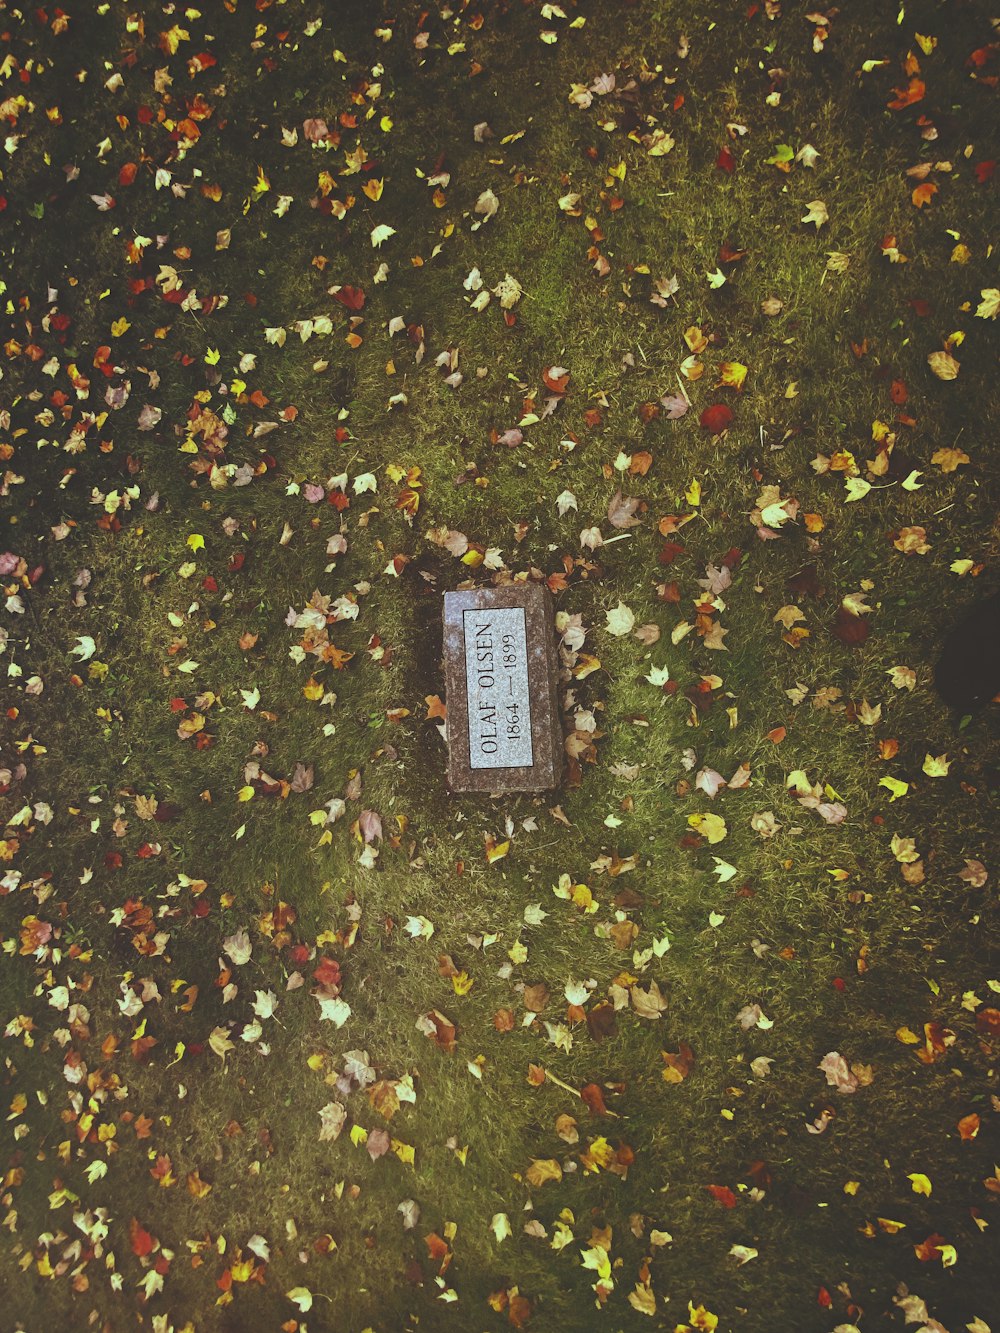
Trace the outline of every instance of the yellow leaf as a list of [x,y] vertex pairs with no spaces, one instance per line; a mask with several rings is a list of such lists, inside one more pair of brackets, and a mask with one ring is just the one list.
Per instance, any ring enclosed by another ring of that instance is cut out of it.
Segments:
[[407,1164],[414,1165],[415,1159],[414,1149],[412,1145],[407,1144],[397,1139],[391,1139],[390,1143],[392,1150],[401,1162]]
[[945,753],[936,757],[926,753],[921,770],[928,776],[934,778],[947,776],[950,768],[950,763]]
[[190,36],[188,31],[175,24],[169,29],[160,33],[160,45],[165,54],[175,54],[181,41],[190,41]]
[[914,1193],[930,1197],[932,1190],[932,1185],[930,1180],[925,1174],[919,1173],[909,1173],[907,1178],[911,1181],[912,1189]]
[[852,1180],[849,1180],[844,1184],[843,1189],[844,1193],[851,1196],[855,1196],[860,1186],[860,1182]]
[[453,988],[456,994],[460,996],[467,994],[471,989],[474,984],[474,980],[464,970],[455,974],[451,978]]
[[312,701],[321,699],[325,693],[323,685],[318,682],[311,676],[309,681],[306,685],[302,687],[302,692],[305,698]]
[[747,366],[741,363],[726,361],[719,366],[720,378],[716,387],[725,386],[741,390],[747,373]]
[[940,379],[947,381],[954,380],[959,373],[960,363],[946,351],[935,351],[928,355],[927,359],[932,372]]
[[509,839],[487,850],[486,856],[488,863],[492,863],[507,856],[509,851],[510,843]]
[[570,899],[575,905],[586,913],[591,913],[597,910],[598,905],[587,885],[583,884],[574,884],[570,891]]
[[911,1045],[919,1045],[921,1038],[907,1027],[904,1026],[897,1029],[895,1034],[898,1040],[904,1044]]
[[253,786],[247,785],[240,788],[237,794],[237,802],[246,802],[252,799],[255,794],[255,790]]
[[205,548],[205,544],[204,537],[200,534],[195,533],[190,535],[187,539],[186,543],[192,552]]
[[112,336],[119,337],[123,335],[131,326],[130,322],[125,317],[121,317],[113,322],[111,328]]
[[350,1137],[354,1146],[358,1146],[366,1142],[368,1137],[368,1132],[361,1124],[354,1124],[351,1128],[350,1133]]
[[693,479],[690,484],[685,493],[685,498],[688,503],[694,507],[699,507],[701,498],[701,488],[700,483],[697,479]]
[[525,945],[520,941],[516,941],[508,951],[508,955],[513,963],[518,964],[525,962],[528,956],[528,951]]
[[532,1159],[531,1163],[525,1174],[528,1182],[537,1188],[550,1180],[561,1181],[563,1173],[559,1162],[554,1159]]
[[890,799],[890,803],[905,795],[909,788],[909,783],[892,777],[883,777],[880,781],[879,785],[887,788],[892,794]]
[[384,184],[384,179],[369,179],[362,187],[363,192],[367,197],[373,201],[378,201],[382,195]]
[[727,835],[728,830],[724,820],[720,816],[710,813],[694,814],[688,816],[688,824],[707,839],[710,844],[715,844],[722,841]]

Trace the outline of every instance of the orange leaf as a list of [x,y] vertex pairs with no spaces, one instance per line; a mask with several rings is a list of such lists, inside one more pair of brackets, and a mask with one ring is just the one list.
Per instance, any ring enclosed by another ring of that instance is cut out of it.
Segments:
[[929,204],[933,196],[937,193],[938,189],[937,185],[933,182],[924,181],[913,190],[911,197],[912,203],[919,208]]
[[661,1051],[665,1066],[661,1072],[665,1082],[672,1084],[679,1083],[686,1078],[694,1063],[694,1055],[690,1046],[682,1040],[677,1053]]
[[915,77],[910,79],[907,89],[894,88],[893,92],[897,94],[896,98],[887,104],[889,109],[896,110],[901,110],[923,99],[926,89],[923,81]]
[[944,1237],[938,1233],[932,1233],[922,1242],[914,1247],[915,1256],[922,1262],[929,1262],[939,1257],[941,1245],[946,1243]]
[[978,1134],[981,1122],[978,1114],[974,1112],[961,1118],[956,1124],[963,1142],[970,1142],[974,1140]]

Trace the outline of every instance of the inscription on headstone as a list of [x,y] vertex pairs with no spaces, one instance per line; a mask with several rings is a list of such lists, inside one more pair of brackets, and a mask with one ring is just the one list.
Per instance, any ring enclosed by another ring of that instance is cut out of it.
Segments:
[[444,599],[444,645],[449,756],[449,786],[456,791],[547,790],[557,785],[562,771],[563,745],[558,716],[554,616],[549,591],[541,585],[527,583],[447,593]]
[[532,766],[531,715],[527,668],[527,640],[524,608],[507,607],[462,612],[466,655],[466,679],[469,725],[469,764],[474,769]]

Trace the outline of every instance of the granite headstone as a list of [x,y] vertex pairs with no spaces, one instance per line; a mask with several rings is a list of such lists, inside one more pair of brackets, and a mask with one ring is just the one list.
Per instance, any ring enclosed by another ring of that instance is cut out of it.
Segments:
[[551,594],[542,584],[517,584],[444,593],[444,654],[449,758],[448,783],[452,791],[544,791],[558,786],[563,766],[563,741],[558,709],[556,639]]

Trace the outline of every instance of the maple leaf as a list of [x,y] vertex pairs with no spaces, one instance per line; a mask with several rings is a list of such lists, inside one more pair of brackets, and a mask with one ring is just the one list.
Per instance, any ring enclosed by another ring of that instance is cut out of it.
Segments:
[[320,1143],[340,1137],[340,1133],[347,1121],[347,1111],[339,1101],[328,1101],[326,1105],[320,1107]]
[[635,617],[631,609],[619,601],[617,606],[606,613],[606,628],[609,633],[617,637],[621,637],[630,633],[635,625]]
[[607,511],[608,518],[614,527],[621,529],[627,529],[637,525],[642,521],[634,516],[642,501],[639,497],[624,497],[620,489],[617,489],[608,504]]
[[231,1029],[227,1027],[217,1026],[213,1030],[209,1038],[209,1044],[213,1052],[225,1062],[225,1056],[235,1048],[229,1037]]
[[962,450],[952,447],[942,447],[934,452],[931,458],[931,462],[939,467],[943,473],[952,473],[961,465],[970,463],[970,457]]
[[333,996],[315,991],[313,993],[320,1006],[320,1021],[331,1021],[335,1027],[340,1028],[352,1012],[350,1006],[339,996]]
[[224,951],[235,965],[240,966],[248,962],[252,953],[252,945],[248,934],[245,929],[240,928],[233,934],[225,938],[223,942]]
[[806,205],[808,212],[799,220],[804,223],[814,223],[818,231],[821,226],[828,222],[829,216],[827,208],[824,202],[820,200],[815,200],[810,202]]
[[631,987],[630,992],[633,1008],[642,1017],[652,1019],[659,1019],[663,1011],[667,1006],[667,1000],[662,994],[655,980],[650,982],[648,987],[645,991],[636,984]]

